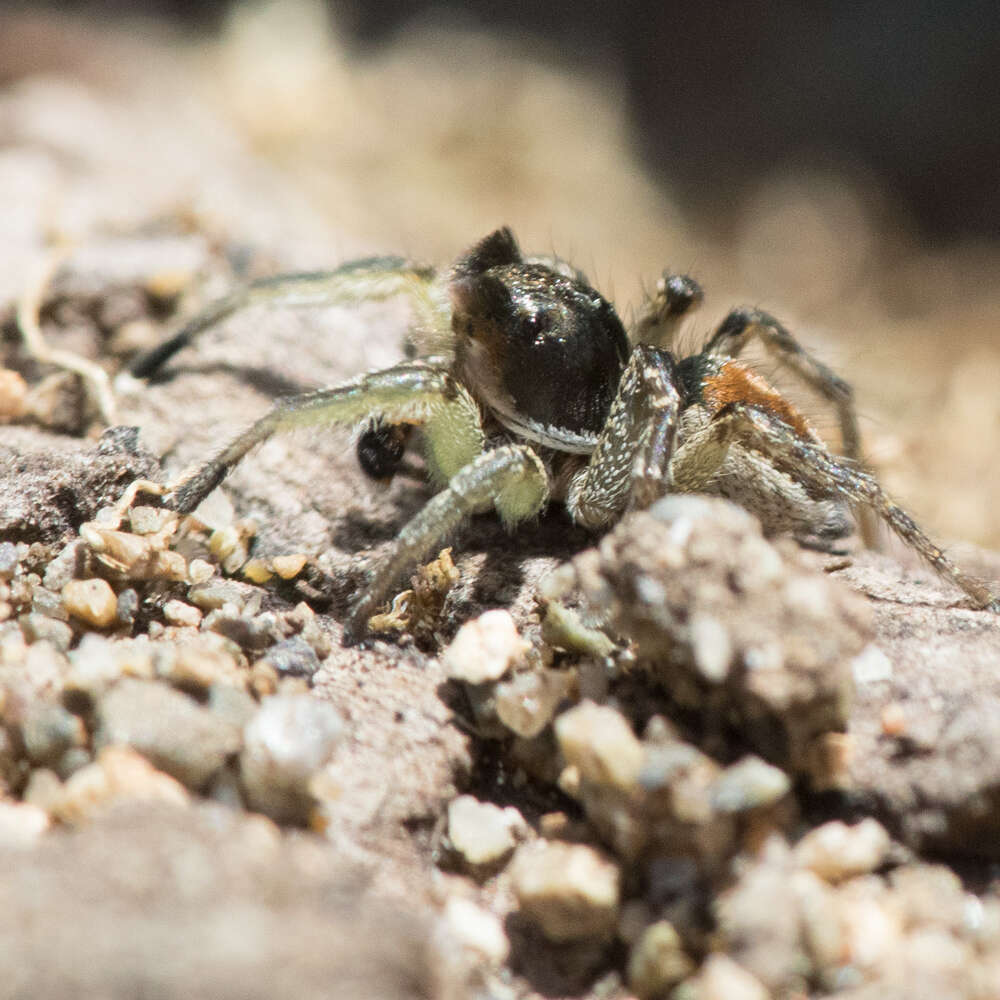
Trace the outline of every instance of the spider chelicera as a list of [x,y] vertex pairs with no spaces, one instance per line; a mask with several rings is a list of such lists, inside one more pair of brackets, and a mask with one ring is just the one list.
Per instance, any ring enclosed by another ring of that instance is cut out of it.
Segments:
[[[402,530],[348,614],[345,641],[363,638],[369,619],[404,572],[428,557],[467,516],[494,508],[508,528],[537,515],[550,501],[562,501],[575,522],[597,530],[669,492],[705,492],[729,497],[759,516],[767,533],[788,532],[826,548],[850,532],[847,505],[873,512],[939,572],[963,590],[976,606],[1000,613],[1000,601],[983,582],[962,572],[861,466],[858,430],[851,387],[801,347],[784,326],[768,313],[743,307],[730,312],[698,353],[677,359],[668,349],[680,319],[702,300],[701,288],[688,277],[665,274],[640,311],[630,337],[614,309],[579,273],[558,258],[524,256],[509,228],[485,236],[443,273],[395,257],[350,262],[331,272],[281,275],[254,283],[209,307],[178,333],[133,363],[133,375],[148,376],[200,333],[248,304],[346,304],[407,294],[414,308],[406,361],[337,386],[286,398],[173,489],[166,501],[182,512],[191,512],[250,449],[275,433],[310,424],[361,426],[356,452],[366,474],[387,480],[398,470],[414,430],[419,432],[430,477],[441,489]],[[779,361],[837,409],[845,457],[833,457],[800,411],[737,357],[754,336]]]

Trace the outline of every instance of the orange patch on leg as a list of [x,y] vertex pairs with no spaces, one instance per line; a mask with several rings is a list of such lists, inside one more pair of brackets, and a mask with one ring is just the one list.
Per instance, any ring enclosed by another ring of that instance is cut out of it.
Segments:
[[819,437],[803,415],[797,410],[775,389],[756,373],[732,361],[725,363],[717,374],[705,379],[702,388],[702,397],[714,415],[727,405],[733,403],[740,403],[762,409],[786,423],[801,436],[811,441],[820,442]]

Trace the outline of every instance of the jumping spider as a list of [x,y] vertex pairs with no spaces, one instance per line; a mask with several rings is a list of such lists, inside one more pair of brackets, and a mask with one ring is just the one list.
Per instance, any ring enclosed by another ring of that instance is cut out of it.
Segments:
[[[697,354],[677,358],[667,349],[680,318],[701,302],[703,292],[691,278],[665,274],[641,310],[630,337],[612,306],[579,273],[557,258],[524,256],[510,230],[502,227],[477,243],[442,274],[395,257],[350,262],[331,272],[285,275],[259,281],[211,306],[176,335],[134,362],[133,375],[146,376],[207,328],[252,302],[342,304],[407,294],[415,314],[405,361],[339,385],[284,399],[168,494],[168,502],[184,513],[194,509],[248,451],[274,433],[313,423],[363,427],[356,450],[365,473],[386,480],[398,470],[414,429],[419,429],[430,477],[441,489],[402,530],[348,614],[345,641],[362,638],[372,615],[404,572],[430,555],[467,516],[494,508],[508,528],[535,516],[552,500],[562,501],[576,523],[598,530],[669,492],[705,492],[729,497],[758,515],[767,533],[788,532],[826,546],[849,533],[848,504],[873,512],[937,570],[964,590],[976,606],[1000,612],[1000,602],[984,583],[960,571],[859,464],[859,439],[851,387],[801,347],[777,319],[757,309],[731,311]],[[800,412],[737,357],[754,336],[767,351],[837,409],[845,458],[834,458]]]

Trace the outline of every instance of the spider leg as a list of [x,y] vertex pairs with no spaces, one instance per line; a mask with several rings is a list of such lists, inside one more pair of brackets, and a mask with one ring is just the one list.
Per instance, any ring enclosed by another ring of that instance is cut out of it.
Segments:
[[634,348],[622,377],[606,423],[587,465],[574,476],[567,492],[566,504],[574,520],[586,527],[600,527],[608,524],[630,505],[639,508],[647,506],[668,491],[670,459],[674,448],[681,400],[676,384],[676,365],[669,352],[641,343]]
[[450,330],[450,309],[446,296],[439,287],[434,269],[418,266],[399,257],[375,257],[347,263],[331,271],[284,274],[260,279],[210,304],[172,336],[139,356],[131,365],[131,374],[140,379],[153,374],[176,353],[193,342],[200,334],[225,320],[238,311],[256,305],[279,306],[322,306],[355,305],[366,301],[381,300],[404,294],[410,297],[415,313],[415,329],[420,353],[435,353],[444,346],[443,333]]
[[388,423],[423,424],[427,446],[427,460],[433,475],[445,481],[482,451],[484,440],[479,411],[471,397],[445,369],[427,361],[416,360],[358,377],[337,387],[315,391],[277,401],[269,412],[173,489],[167,500],[180,512],[190,512],[217,486],[248,451],[276,433],[316,424],[354,425],[375,415]]
[[[860,468],[865,468],[861,458],[861,442],[852,386],[803,348],[783,324],[767,312],[750,308],[736,308],[726,316],[706,345],[705,353],[721,358],[736,358],[752,337],[757,336],[771,356],[786,366],[836,409],[840,428],[842,453]],[[861,534],[867,548],[877,547],[876,523],[868,508],[861,508],[858,519]]]
[[641,307],[631,335],[632,343],[641,343],[666,349],[670,348],[682,319],[702,304],[704,294],[699,284],[688,276],[665,271],[657,282],[654,295],[646,298]]
[[910,516],[889,498],[875,478],[851,465],[839,461],[824,448],[804,438],[786,423],[761,408],[733,402],[718,413],[710,426],[710,436],[721,447],[736,442],[760,452],[770,463],[787,472],[818,496],[840,496],[871,510],[941,575],[951,580],[970,597],[976,606],[1000,613],[1000,599],[986,583],[961,571],[922,530]]
[[363,637],[369,619],[386,597],[395,582],[407,569],[425,560],[466,517],[494,506],[507,527],[538,514],[549,498],[548,475],[538,455],[526,445],[511,445],[483,452],[452,476],[446,488],[433,497],[402,529],[387,556],[375,567],[365,591],[352,606],[345,626],[344,639],[348,644]]
[[758,337],[770,354],[797,374],[804,382],[836,408],[840,425],[843,454],[854,462],[859,462],[861,445],[852,387],[829,368],[809,353],[776,318],[761,310],[746,308],[740,308],[730,311],[705,346],[705,353],[724,359],[737,358],[752,337]]

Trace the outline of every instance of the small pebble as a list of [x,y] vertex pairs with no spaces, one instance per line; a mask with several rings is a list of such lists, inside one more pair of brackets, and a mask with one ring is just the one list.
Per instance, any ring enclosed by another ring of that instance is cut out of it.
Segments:
[[61,780],[66,781],[75,773],[91,763],[93,758],[90,752],[83,746],[72,746],[54,763],[54,770]]
[[220,579],[209,583],[204,583],[191,587],[188,593],[188,599],[194,604],[206,611],[222,609],[225,605],[230,604],[238,609],[244,607],[246,591],[237,584],[233,582]]
[[770,993],[758,979],[727,956],[721,953],[712,953],[706,959],[697,975],[685,982],[684,987],[686,991],[683,995],[691,1000],[770,1000]]
[[524,916],[538,925],[543,934],[553,941],[565,942],[588,938],[610,938],[614,933],[617,921],[620,873],[616,865],[587,845],[538,841],[520,846],[509,869],[512,888]]
[[755,756],[751,755],[728,767],[718,776],[712,791],[712,805],[717,811],[729,813],[740,812],[772,804],[785,796],[791,788],[791,779],[785,772]]
[[159,801],[180,806],[188,805],[190,799],[189,794],[178,781],[153,767],[145,758],[131,748],[122,746],[110,746],[101,750],[96,761],[73,774],[65,784],[57,789],[50,786],[46,794],[55,795],[51,810],[57,819],[72,825],[78,825],[94,819],[117,802],[124,800]]
[[250,680],[250,686],[253,692],[261,699],[276,694],[279,679],[274,666],[265,660],[258,660],[251,669]]
[[660,920],[647,927],[630,953],[627,970],[629,986],[641,1000],[652,1000],[666,995],[670,988],[690,974],[694,968],[694,963],[685,951],[679,933],[669,921]]
[[133,588],[127,588],[118,595],[116,611],[116,619],[118,624],[122,626],[131,626],[134,622],[140,606],[140,599],[137,591]]
[[877,645],[870,643],[856,656],[851,661],[851,667],[856,685],[863,686],[891,680],[893,676],[894,670],[892,663],[887,656]]
[[244,747],[240,757],[240,773],[248,804],[278,821],[302,823],[308,820],[314,801],[309,785],[311,779],[329,760],[343,735],[345,723],[332,705],[312,695],[276,695],[266,699],[244,730]]
[[293,637],[277,643],[268,650],[263,658],[265,662],[272,666],[279,676],[288,677],[310,678],[320,669],[320,661],[313,647],[301,637]]
[[19,419],[27,413],[28,387],[23,377],[16,371],[0,367],[0,422],[4,422]]
[[518,673],[497,685],[495,696],[495,705],[497,716],[504,725],[518,736],[530,739],[541,733],[551,720],[557,708],[570,694],[576,678],[575,671],[538,669]]
[[17,546],[10,541],[0,542],[0,580],[10,580],[15,574],[19,561]]
[[219,611],[205,618],[205,627],[231,640],[244,649],[250,651],[261,651],[280,641],[282,637],[276,616],[270,612],[254,615],[246,613],[236,616],[231,616]]
[[164,617],[169,624],[180,626],[197,627],[202,618],[202,613],[198,608],[177,599],[172,599],[165,603],[163,609]]
[[[52,591],[61,592],[64,586],[76,577],[84,564],[89,550],[85,542],[80,538],[75,538],[63,547],[55,557],[46,565],[43,579],[44,585]],[[78,575],[84,575],[81,571]]]
[[894,701],[886,705],[882,710],[880,718],[882,730],[886,736],[898,738],[904,735],[907,729],[906,713],[902,704]]
[[32,610],[46,616],[65,621],[69,618],[61,593],[57,593],[43,586],[39,586],[34,589],[32,597]]
[[644,754],[642,745],[633,732],[627,720],[615,709],[585,701],[560,715],[555,722],[555,732],[563,756],[568,764],[576,767],[584,780],[600,785],[609,785],[624,791],[636,787],[643,764]]
[[25,410],[42,426],[53,430],[75,435],[83,434],[86,422],[86,393],[79,375],[65,370],[45,376],[30,388],[25,401]]
[[704,613],[693,616],[689,626],[691,647],[695,665],[705,679],[714,684],[722,683],[728,674],[735,654],[728,630],[719,618]]
[[35,766],[51,766],[71,747],[84,745],[86,734],[82,721],[58,703],[36,700],[27,706],[21,724],[21,734],[28,757]]
[[97,712],[98,723],[94,741],[96,747],[130,746],[162,770],[193,790],[201,790],[241,747],[241,730],[187,696],[163,684],[126,678],[113,687],[100,701]]
[[510,613],[504,610],[492,610],[463,625],[442,655],[441,661],[449,678],[471,684],[480,684],[499,679],[529,651],[531,645],[521,638]]
[[248,686],[244,658],[230,641],[213,633],[201,633],[196,636],[185,637],[182,641],[156,646],[155,671],[157,676],[184,690],[197,692],[204,691],[215,685],[226,685],[244,689]]
[[448,836],[453,848],[472,869],[498,865],[513,851],[516,845],[515,828],[525,823],[516,810],[509,811],[490,803],[480,802],[470,795],[462,795],[452,801],[448,809]]
[[83,695],[85,701],[94,701],[110,686],[123,676],[150,678],[154,676],[153,646],[149,641],[139,640],[112,641],[95,633],[89,633],[82,638],[78,646],[69,653],[70,668],[65,678],[64,689],[67,695],[79,697]]
[[260,584],[264,583],[271,579],[273,575],[272,570],[264,560],[257,558],[253,558],[246,562],[242,569],[242,573],[244,577],[252,582]]
[[810,831],[795,846],[794,857],[800,865],[814,872],[828,882],[836,883],[857,875],[870,873],[880,867],[887,857],[892,842],[884,827],[872,818],[867,818],[852,827],[840,821],[831,821]]
[[51,822],[45,810],[29,803],[3,800],[0,804],[0,847],[21,849],[34,847],[45,832],[49,829]]
[[214,685],[209,689],[208,706],[215,716],[242,729],[248,724],[258,710],[258,703],[248,692],[238,687],[226,683]]
[[175,511],[169,509],[146,506],[134,506],[129,512],[129,525],[133,533],[139,535],[147,535],[154,534],[163,530],[169,522],[176,521],[178,516]]
[[63,589],[63,601],[70,614],[86,624],[99,628],[106,628],[115,622],[117,611],[117,597],[108,582],[98,577],[86,580],[74,580],[66,584]]
[[188,576],[189,582],[193,585],[198,585],[206,582],[211,579],[215,572],[214,566],[207,561],[199,558],[194,558],[188,565]]
[[272,558],[271,563],[275,573],[284,580],[288,580],[292,579],[300,573],[306,564],[307,560],[306,556],[302,554],[290,554]]
[[37,613],[29,613],[19,619],[24,637],[29,643],[35,643],[47,640],[57,650],[64,652],[68,650],[73,638],[73,629],[65,622]]
[[454,896],[446,903],[442,917],[442,945],[445,952],[451,951],[456,944],[475,953],[495,968],[499,966],[507,959],[510,949],[510,944],[500,918],[493,913],[469,900]]

